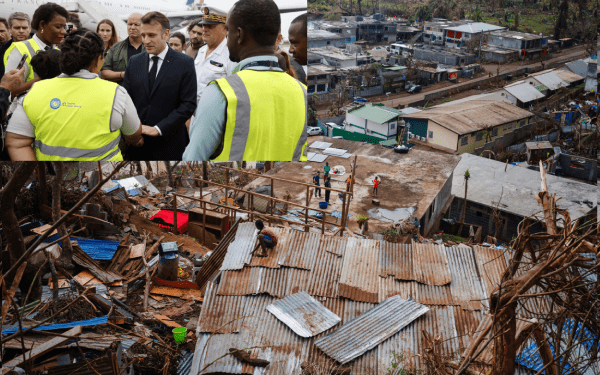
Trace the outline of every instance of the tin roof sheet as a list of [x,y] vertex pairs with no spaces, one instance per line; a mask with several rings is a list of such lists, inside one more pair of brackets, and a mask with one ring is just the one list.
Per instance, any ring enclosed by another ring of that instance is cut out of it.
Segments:
[[539,99],[544,98],[544,95],[534,88],[533,86],[526,82],[521,83],[504,87],[504,90],[512,95],[522,102],[525,103]]
[[339,283],[339,295],[356,301],[369,302],[378,302],[379,268],[379,254],[380,242],[375,240],[366,239],[348,238],[346,250]]
[[[269,227],[269,230],[273,232],[277,237],[278,241],[275,247],[267,250],[268,256],[264,257],[256,256],[256,252],[252,257],[249,266],[258,266],[270,268],[280,268],[279,262],[287,255],[289,248],[289,243],[291,235],[288,231],[288,229],[276,228]],[[257,244],[256,240],[253,244]]]
[[316,340],[315,345],[332,358],[341,363],[346,363],[368,351],[399,331],[421,315],[427,312],[429,308],[413,301],[404,300],[399,296],[394,296],[364,313],[333,332]]
[[207,332],[214,333],[232,333],[239,332],[242,323],[242,319],[246,303],[246,296],[223,296],[217,295],[217,290],[218,286],[210,282],[207,285],[206,292],[198,322],[197,333],[203,333]]
[[279,261],[279,265],[290,267],[301,268],[307,270],[312,270],[316,260],[316,256],[319,252],[322,240],[320,235],[316,234],[317,233],[292,231],[289,236],[287,252]]
[[[374,349],[369,350],[355,359],[345,365],[351,367],[351,374],[372,374],[376,372],[378,347],[372,348]],[[377,304],[371,303],[358,302],[350,300],[345,300],[345,307],[343,324],[347,324],[356,318],[372,309]]]
[[238,270],[243,268],[245,264],[250,263],[252,255],[251,254],[256,242],[256,238],[257,230],[253,222],[239,224],[235,239],[229,246],[221,267],[220,270]]
[[429,285],[418,283],[414,283],[413,286],[414,300],[420,303],[428,305],[451,305],[453,302],[450,285],[436,286]]
[[479,276],[473,251],[470,247],[464,246],[446,247],[446,251],[452,278],[450,285],[453,303],[460,306],[464,309],[475,310],[483,310],[487,308],[487,296],[484,291],[481,280]]
[[412,250],[410,244],[399,244],[382,241],[381,246],[379,262],[380,273],[378,274],[382,277],[393,276],[400,280],[415,280],[413,272],[413,267]]
[[557,90],[562,87],[566,87],[570,84],[565,81],[554,72],[547,72],[547,73],[536,75],[532,77],[551,90]]
[[333,313],[305,292],[300,292],[286,297],[267,306],[267,310],[269,311],[299,335],[303,337],[311,337],[328,329],[334,326],[340,322],[341,318]]
[[415,299],[413,290],[415,282],[409,281],[403,281],[395,279],[393,276],[385,277],[379,276],[379,295],[378,302],[380,303],[389,298],[396,295],[400,295],[404,299],[412,298]]
[[490,247],[473,246],[473,250],[479,271],[481,275],[482,284],[486,296],[490,296],[494,289],[499,286],[504,272],[505,272],[507,266],[504,254],[504,250],[498,249],[494,249]]
[[412,245],[412,250],[414,273],[416,281],[425,284],[439,286],[450,283],[452,279],[448,264],[448,260],[443,245],[425,244],[413,242]]
[[569,83],[571,83],[579,81],[584,79],[585,78],[568,70],[556,70],[553,72],[563,80]]
[[[342,267],[344,258],[333,253],[327,250],[327,247],[323,246],[324,251],[322,251],[320,256],[309,276],[308,289],[308,293],[315,296],[332,297],[338,297],[338,290]],[[345,245],[346,241],[335,241],[335,240],[329,243],[332,247],[335,244],[340,244],[343,242],[344,246],[336,247],[343,255],[345,252]],[[328,239],[325,239],[323,243],[326,245]]]

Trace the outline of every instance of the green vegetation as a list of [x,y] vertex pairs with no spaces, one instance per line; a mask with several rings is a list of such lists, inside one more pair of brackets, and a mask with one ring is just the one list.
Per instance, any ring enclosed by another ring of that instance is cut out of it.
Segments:
[[468,240],[462,237],[444,233],[441,234],[432,236],[435,239],[441,239],[445,242],[453,241],[454,242],[465,242]]
[[388,371],[388,375],[410,375],[412,372],[405,368],[403,364],[404,360],[405,360],[404,356],[404,352],[399,354],[394,351],[392,353],[392,361],[387,371]]

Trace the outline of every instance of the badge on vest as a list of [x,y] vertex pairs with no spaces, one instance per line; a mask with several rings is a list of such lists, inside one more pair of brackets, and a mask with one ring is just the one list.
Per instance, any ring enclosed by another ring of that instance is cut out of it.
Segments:
[[50,105],[51,108],[56,110],[57,109],[61,106],[61,101],[57,98],[55,98],[51,100]]
[[223,67],[223,64],[212,60],[210,60],[210,64],[214,65],[218,67]]

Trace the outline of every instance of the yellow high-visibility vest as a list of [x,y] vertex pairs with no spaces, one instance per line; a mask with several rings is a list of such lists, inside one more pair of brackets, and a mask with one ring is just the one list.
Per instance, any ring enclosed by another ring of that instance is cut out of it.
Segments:
[[112,110],[118,84],[97,78],[90,79],[76,78],[55,78],[36,82],[25,98],[23,104],[24,109],[34,127],[35,137],[34,144],[37,160],[68,161],[90,161],[109,160],[114,161],[123,160],[118,144],[121,136],[121,130],[111,131],[110,124]]
[[211,82],[218,84],[227,101],[227,121],[222,143],[210,159],[219,160],[306,161],[307,127],[307,87],[285,72],[244,70],[228,77]]
[[31,62],[32,57],[36,55],[41,49],[35,40],[32,38],[25,41],[19,42],[13,42],[10,46],[6,51],[4,55],[4,66],[6,67],[9,56],[12,50],[16,48],[21,54],[21,55],[28,54],[26,62],[29,68],[27,77],[25,77],[25,83],[34,79],[34,72],[32,67]]

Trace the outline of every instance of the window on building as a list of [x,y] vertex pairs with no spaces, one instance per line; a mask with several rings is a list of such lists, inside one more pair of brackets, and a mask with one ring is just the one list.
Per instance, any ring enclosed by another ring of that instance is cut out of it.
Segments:
[[476,135],[476,141],[481,141],[483,138],[483,132],[478,132]]
[[429,217],[432,218],[435,212],[435,199],[434,199],[430,207]]
[[429,138],[433,138],[433,131],[429,131]]
[[506,123],[503,127],[503,131],[506,131],[507,130],[507,126]]
[[483,216],[483,213],[480,211],[476,211],[476,216],[481,217]]
[[465,136],[461,138],[461,146],[467,145],[468,143],[468,136]]
[[390,123],[390,130],[392,131],[396,130],[396,123],[394,122],[395,123]]
[[492,137],[498,136],[498,127],[497,127],[493,129],[492,132]]
[[520,124],[521,126],[521,127],[525,125],[527,120],[522,120]]
[[327,41],[327,45],[330,45],[330,41]]

